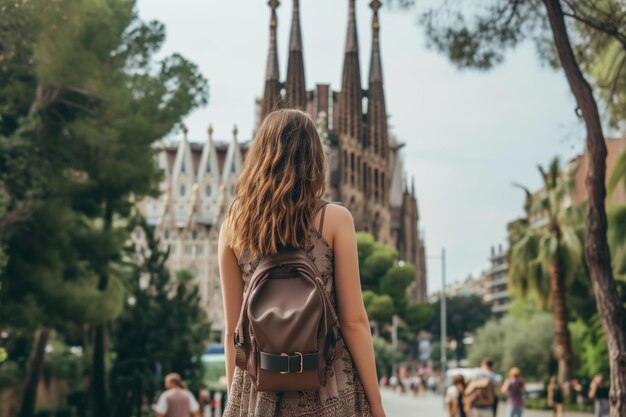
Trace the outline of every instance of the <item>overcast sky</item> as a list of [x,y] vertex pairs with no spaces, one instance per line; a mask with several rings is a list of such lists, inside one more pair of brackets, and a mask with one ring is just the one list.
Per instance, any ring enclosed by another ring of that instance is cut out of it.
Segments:
[[[567,160],[582,150],[584,132],[574,113],[574,102],[562,74],[540,64],[532,45],[525,45],[510,53],[503,65],[489,72],[457,70],[440,54],[427,48],[425,36],[414,12],[385,9],[381,10],[381,41],[387,105],[393,132],[405,144],[404,157],[409,177],[414,175],[421,219],[419,223],[425,234],[428,256],[436,256],[446,247],[448,282],[464,279],[468,274],[479,274],[487,265],[491,246],[506,243],[506,223],[522,214],[523,194],[510,184],[514,181],[535,188],[541,181],[535,166],[548,163],[556,154]],[[138,0],[139,14],[145,20],[158,19],[167,26],[167,38],[163,54],[178,52],[199,65],[210,84],[209,105],[185,118],[191,140],[204,141],[209,122],[213,125],[217,139],[229,139],[233,125],[238,124],[241,141],[250,139],[254,118],[254,99],[262,93],[269,32],[269,8],[263,0]],[[337,91],[340,86],[348,0],[300,0],[307,87],[311,89],[317,83],[330,83]],[[368,71],[371,36],[371,12],[366,1],[357,1],[357,14],[363,81]],[[279,58],[282,79],[286,70],[291,1],[283,0],[279,10]],[[428,265],[430,293],[440,288],[439,260],[432,257]]]

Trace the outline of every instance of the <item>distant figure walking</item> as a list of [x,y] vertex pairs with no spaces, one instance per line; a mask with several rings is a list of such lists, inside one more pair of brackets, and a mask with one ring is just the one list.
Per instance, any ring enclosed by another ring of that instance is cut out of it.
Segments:
[[521,373],[519,368],[515,367],[509,371],[509,377],[503,384],[501,392],[508,397],[507,404],[508,404],[506,417],[521,417],[524,409],[524,399],[525,387],[524,382],[521,377]]
[[493,360],[489,358],[485,358],[482,362],[481,366],[482,372],[480,376],[469,383],[465,391],[465,395],[470,409],[472,417],[495,417],[497,409],[497,394],[496,396],[497,384],[496,375],[493,371],[494,364]]
[[166,390],[160,396],[154,409],[158,417],[200,417],[199,405],[194,396],[191,392],[187,390],[185,385],[179,374],[175,373],[170,373],[165,378],[165,386]]
[[547,392],[547,397],[548,405],[552,408],[554,417],[564,417],[564,397],[563,390],[561,386],[558,382],[556,377],[552,376],[549,382]]
[[610,412],[609,397],[609,388],[605,384],[605,380],[603,375],[596,375],[591,382],[589,394],[589,398],[594,400],[595,406],[595,412],[594,417],[609,417]]
[[465,380],[462,375],[456,375],[453,379],[453,383],[446,391],[446,404],[449,417],[466,417],[467,415],[465,409],[465,396],[464,394],[466,386]]

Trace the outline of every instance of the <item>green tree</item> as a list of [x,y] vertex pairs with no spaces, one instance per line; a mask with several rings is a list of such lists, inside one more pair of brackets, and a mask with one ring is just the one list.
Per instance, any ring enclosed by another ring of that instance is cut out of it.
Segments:
[[506,374],[510,368],[515,367],[521,368],[525,378],[531,378],[541,380],[551,373],[553,362],[545,355],[551,348],[554,338],[553,319],[548,313],[536,313],[525,319],[519,319],[509,314],[498,320],[491,320],[477,330],[473,338],[473,342],[468,349],[468,359],[471,365],[478,366],[484,357],[493,357],[498,372]]
[[[576,56],[573,45],[590,45],[590,40],[602,38],[619,41],[622,46],[626,17],[622,0],[583,0],[579,1],[557,0],[526,1],[512,0],[501,0],[485,3],[476,2],[471,16],[467,16],[468,9],[464,2],[446,3],[446,7],[430,7],[423,15],[422,21],[431,44],[444,53],[458,66],[488,69],[502,61],[506,50],[515,46],[527,39],[537,40],[541,50],[556,58],[564,73],[577,104],[577,111],[584,122],[587,136],[586,143],[589,160],[586,178],[587,193],[589,197],[585,235],[585,257],[592,281],[598,309],[607,338],[611,361],[611,391],[612,417],[626,415],[626,362],[620,359],[626,350],[626,311],[619,297],[616,283],[611,270],[611,258],[607,238],[607,219],[605,207],[606,187],[606,145],[598,108],[592,88],[582,70],[584,57]],[[413,3],[413,0],[399,0],[404,3]],[[571,39],[568,30],[575,32]],[[577,30],[582,25],[586,31]]]
[[[454,352],[456,359],[461,359],[464,354],[464,347],[463,340],[465,336],[484,324],[491,317],[491,311],[490,306],[483,302],[480,297],[473,295],[471,296],[460,296],[450,297],[446,299],[446,314],[447,336],[456,342],[456,348]],[[433,306],[433,317],[430,323],[429,329],[435,339],[439,340],[441,336],[441,303],[439,299]]]
[[200,299],[197,287],[193,282],[194,277],[190,272],[183,270],[178,273],[176,279],[172,280],[166,264],[169,252],[160,250],[161,244],[145,221],[140,219],[136,229],[145,236],[146,246],[132,248],[131,257],[138,260],[130,265],[133,270],[125,311],[113,324],[112,342],[115,359],[111,372],[112,416],[125,417],[142,415],[145,399],[152,399],[163,383],[156,371],[162,369],[163,373],[178,372],[196,389],[200,386],[204,368],[200,360],[210,329],[205,312],[200,305]]
[[[1,0],[0,9],[17,18],[0,30],[10,34],[3,38],[3,58],[9,64],[1,66],[16,83],[0,83],[0,88],[13,93],[11,100],[2,98],[3,146],[22,158],[6,165],[18,174],[2,178],[3,191],[1,224],[4,229],[17,223],[16,219],[27,218],[37,197],[60,197],[88,229],[81,243],[81,258],[98,277],[93,286],[104,295],[119,279],[120,253],[126,238],[125,219],[129,216],[131,196],[139,197],[154,192],[159,173],[153,162],[153,142],[167,134],[193,108],[206,103],[208,86],[196,66],[179,55],[172,55],[159,60],[153,58],[165,39],[164,26],[157,22],[143,22],[137,18],[134,1],[108,0],[97,2],[64,0],[55,2],[40,0],[16,3],[9,0]],[[106,375],[107,323],[104,319],[95,328],[91,399],[94,416],[107,415]],[[29,181],[22,196],[12,180]],[[30,104],[16,98],[20,89],[25,90]]]
[[579,207],[574,206],[569,202],[573,193],[574,177],[571,173],[562,173],[558,159],[554,159],[547,170],[539,167],[543,182],[543,188],[534,194],[522,186],[526,193],[526,200],[525,204],[526,218],[519,221],[510,230],[509,278],[513,288],[523,295],[530,294],[544,310],[550,304],[553,313],[555,333],[554,355],[559,365],[559,380],[566,381],[570,378],[572,353],[571,338],[568,327],[569,318],[567,304],[568,285],[584,267],[582,259],[583,247],[579,230],[582,223],[582,213]]

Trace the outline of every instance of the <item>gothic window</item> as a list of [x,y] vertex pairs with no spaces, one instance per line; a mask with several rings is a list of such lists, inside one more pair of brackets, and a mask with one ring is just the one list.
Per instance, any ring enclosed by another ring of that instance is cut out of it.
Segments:
[[355,180],[355,156],[353,152],[352,152],[350,156],[350,171],[351,181],[351,185],[354,186]]
[[165,240],[169,239],[170,235],[169,229],[168,231],[167,228],[164,232],[164,239],[167,239]]
[[137,230],[135,233],[135,237],[137,240],[141,239],[142,235],[141,230]]
[[201,255],[203,252],[203,245],[201,244],[197,244],[196,247],[196,253],[197,255]]
[[212,188],[211,185],[207,185],[205,189],[205,193],[207,197],[210,197],[212,192]]
[[207,165],[206,172],[209,173],[211,172],[211,165],[207,160]]
[[348,179],[348,159],[347,152],[348,151],[344,150],[343,156],[344,161],[343,162],[343,179],[344,183],[347,183]]
[[186,172],[186,165],[184,159],[181,165],[181,172],[184,173]]
[[180,194],[181,196],[185,196],[186,192],[186,188],[185,185],[181,185],[180,188]]
[[361,168],[360,170],[361,164],[361,156],[357,157],[356,172],[357,180],[357,188],[361,188],[362,181],[361,172]]
[[192,239],[195,240],[196,240],[198,236],[198,232],[195,230],[193,230],[192,233]]
[[363,175],[362,173],[363,178],[362,179],[363,191],[365,198],[367,198],[368,188],[368,184],[367,167],[365,163],[363,163],[362,168]]
[[190,244],[184,246],[184,254],[187,255],[191,255],[192,253],[192,245],[188,245]]
[[385,173],[383,172],[381,172],[381,189],[380,191],[381,195],[381,199],[383,202],[384,204],[385,198],[385,190],[386,186],[385,179]]
[[234,173],[236,172],[236,165],[234,159],[231,164],[231,172]]
[[379,197],[379,182],[378,169],[375,169],[374,172],[374,195],[375,201],[378,201]]

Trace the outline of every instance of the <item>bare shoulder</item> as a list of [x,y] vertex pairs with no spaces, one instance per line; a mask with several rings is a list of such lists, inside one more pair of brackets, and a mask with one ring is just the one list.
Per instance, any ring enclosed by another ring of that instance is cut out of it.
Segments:
[[351,212],[345,207],[339,204],[329,203],[326,207],[326,212],[325,216],[323,233],[328,241],[334,241],[336,236],[339,236],[343,233],[350,232],[354,232],[354,221]]

